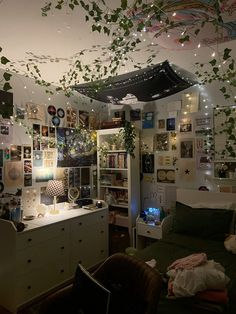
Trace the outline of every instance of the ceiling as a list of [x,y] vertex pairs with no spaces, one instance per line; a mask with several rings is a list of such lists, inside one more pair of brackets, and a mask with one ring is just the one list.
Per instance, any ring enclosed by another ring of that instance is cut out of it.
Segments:
[[[84,17],[80,9],[61,11],[57,10],[45,17],[41,16],[41,9],[45,4],[45,0],[0,0],[0,45],[3,49],[2,53],[9,59],[15,62],[16,67],[19,67],[19,61],[36,55],[38,61],[40,56],[42,77],[47,81],[53,82],[57,84],[63,73],[69,69],[69,63],[73,55],[84,49],[86,50],[83,59],[83,63],[91,63],[101,52],[101,47],[109,45],[109,37],[91,31],[90,23],[85,23]],[[191,72],[195,71],[194,65],[196,61],[202,61],[207,57],[211,58],[212,53],[216,47],[209,42],[212,37],[212,29],[206,28],[204,36],[208,39],[208,44],[197,49],[198,42],[193,39],[183,47],[176,43],[177,34],[171,33],[172,38],[167,37],[167,32],[156,38],[154,37],[155,31],[151,30],[143,34],[141,47],[141,51],[135,52],[131,57],[136,62],[144,62],[150,53],[150,48],[156,55],[154,62],[159,63],[167,59],[171,62]],[[232,25],[231,41],[221,44],[224,47],[232,48],[234,57],[236,57],[236,31],[235,24]],[[134,70],[132,62],[128,62],[120,69],[120,73],[130,72]],[[225,21],[236,21],[236,9],[229,15],[227,12]],[[106,2],[114,7],[121,0],[107,0]],[[194,2],[208,2],[208,0],[200,0]],[[228,2],[236,4],[234,0]],[[55,60],[59,62],[50,62]]]

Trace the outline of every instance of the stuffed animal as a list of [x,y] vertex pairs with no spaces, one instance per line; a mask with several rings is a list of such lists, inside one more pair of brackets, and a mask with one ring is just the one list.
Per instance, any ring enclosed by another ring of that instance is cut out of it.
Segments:
[[224,244],[224,245],[226,249],[227,250],[233,253],[234,254],[236,254],[236,235],[230,235],[225,239]]

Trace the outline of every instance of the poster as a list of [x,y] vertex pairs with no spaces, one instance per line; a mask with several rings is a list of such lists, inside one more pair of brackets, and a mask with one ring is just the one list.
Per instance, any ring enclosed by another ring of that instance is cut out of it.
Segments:
[[164,132],[162,133],[157,133],[155,137],[154,138],[155,144],[154,146],[157,151],[168,151],[169,149],[169,134],[168,132]]
[[21,187],[23,184],[23,165],[21,161],[5,161],[4,166],[4,179],[5,187],[9,189],[13,189]]

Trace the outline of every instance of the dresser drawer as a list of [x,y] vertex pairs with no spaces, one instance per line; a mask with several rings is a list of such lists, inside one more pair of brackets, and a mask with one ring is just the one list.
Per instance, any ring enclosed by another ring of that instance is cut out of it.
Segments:
[[59,238],[50,239],[44,243],[37,244],[37,245],[23,249],[18,251],[16,257],[16,270],[18,274],[30,272],[35,269],[40,268],[45,266],[45,262],[49,263],[50,261],[59,260],[64,257],[69,255],[69,240],[65,237],[57,237]]
[[142,223],[137,223],[136,227],[137,229],[137,234],[140,235],[147,237],[159,239],[163,238],[162,237],[162,230],[161,226],[154,226]]
[[41,242],[47,241],[48,239],[64,235],[69,232],[68,224],[65,222],[61,222],[55,224],[37,228],[36,230],[23,232],[24,233],[19,233],[17,236],[16,245],[18,250],[33,246]]
[[103,212],[95,212],[88,215],[85,215],[77,218],[73,221],[71,223],[71,229],[72,233],[75,232],[76,232],[82,228],[86,228],[90,226],[98,224],[98,225],[103,222],[109,223],[108,222],[108,218],[107,213]]

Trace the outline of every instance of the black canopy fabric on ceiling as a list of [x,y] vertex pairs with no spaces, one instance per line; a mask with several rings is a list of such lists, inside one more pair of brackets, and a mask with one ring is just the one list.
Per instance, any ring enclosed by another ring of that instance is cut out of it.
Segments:
[[[106,103],[123,104],[130,100],[146,102],[157,100],[174,94],[187,88],[197,83],[196,79],[193,74],[182,69],[175,65],[170,65],[168,61],[159,64],[125,74],[119,75],[109,79],[91,83],[79,84],[71,87],[80,93],[89,97]],[[102,87],[97,90],[96,92],[97,87]]]

